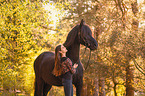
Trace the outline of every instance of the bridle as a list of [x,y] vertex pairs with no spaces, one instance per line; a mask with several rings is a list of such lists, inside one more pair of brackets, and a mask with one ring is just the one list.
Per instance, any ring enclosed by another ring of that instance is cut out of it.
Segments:
[[84,44],[87,48],[87,45],[89,45],[87,40],[83,37],[81,35],[81,29],[79,25],[78,34],[78,38],[80,43],[82,38],[83,42],[85,42],[85,44]]
[[[86,39],[85,41],[85,37],[84,39],[81,35],[81,28],[79,26],[78,34],[78,38],[80,43],[82,38],[83,42],[85,42],[85,47],[86,45],[85,50],[82,56],[83,57],[86,51],[88,43]],[[90,61],[91,53],[91,49],[90,51],[89,58],[85,68],[85,71],[87,69]],[[79,60],[79,59],[75,62],[77,63]]]

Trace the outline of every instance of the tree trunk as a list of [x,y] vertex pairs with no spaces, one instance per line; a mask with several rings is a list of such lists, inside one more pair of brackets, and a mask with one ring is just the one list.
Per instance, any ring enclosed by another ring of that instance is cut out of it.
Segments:
[[97,76],[94,81],[94,92],[93,96],[99,96],[99,80],[98,76]]
[[[128,61],[126,69],[126,96],[134,96],[134,88],[133,85],[134,83],[133,76],[134,78],[133,73],[133,69],[131,63],[130,65]],[[137,5],[137,0],[133,0],[135,1],[131,4],[132,8],[132,11],[134,15],[134,17],[132,21],[132,29],[134,30],[131,30],[135,32],[138,31],[139,20],[138,22],[137,17],[138,10]]]
[[83,87],[81,96],[87,96],[87,85],[86,81],[88,80],[83,80],[86,82],[83,83]]
[[88,77],[87,80],[87,96],[91,96],[91,81]]
[[99,96],[105,96],[106,95],[105,90],[105,78],[103,77],[101,77],[99,81],[99,86],[100,86],[99,90],[100,88],[99,92]]
[[117,84],[114,74],[114,70],[113,73],[113,81],[114,85],[113,89],[114,91],[114,95],[117,96],[116,88]]
[[118,85],[114,84],[113,91],[114,89],[114,95],[117,96],[116,87]]
[[134,96],[134,92],[133,81],[133,72],[132,68],[129,63],[129,61],[127,65],[128,65],[126,68],[126,96]]
[[[106,95],[105,90],[105,79],[103,73],[104,73],[102,69],[101,72],[96,72],[101,75],[99,77],[98,75],[95,79],[95,87],[94,96],[105,96]],[[102,31],[101,30],[101,24],[96,23],[96,25],[98,25],[95,29],[95,31],[94,36],[97,42],[98,42],[99,36],[100,35]],[[102,60],[98,54],[95,55],[97,55],[97,59],[95,56],[95,60],[96,58],[99,63],[103,62],[102,61]]]

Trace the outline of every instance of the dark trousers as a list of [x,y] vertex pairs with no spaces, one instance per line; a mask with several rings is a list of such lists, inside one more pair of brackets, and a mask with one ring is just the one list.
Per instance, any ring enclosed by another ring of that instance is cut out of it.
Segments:
[[67,79],[63,78],[62,79],[62,83],[64,87],[65,96],[73,96],[73,89],[72,80]]

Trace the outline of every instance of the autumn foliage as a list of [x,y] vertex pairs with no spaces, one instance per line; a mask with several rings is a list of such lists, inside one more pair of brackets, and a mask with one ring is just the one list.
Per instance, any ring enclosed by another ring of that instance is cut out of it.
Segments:
[[[81,19],[84,19],[85,21],[90,27],[92,29],[93,35],[98,42],[99,43],[98,50],[91,52],[91,57],[88,65],[89,53],[90,55],[88,48],[84,55],[85,47],[81,45],[80,59],[84,66],[84,77],[83,96],[139,96],[145,96],[145,10],[144,8],[145,4],[145,0],[51,0],[53,1],[45,0],[1,0],[0,3],[0,70],[0,95],[4,96],[23,95],[33,95],[34,87],[34,78],[33,63],[36,57],[41,53],[45,51],[54,51],[54,48],[59,44],[64,42],[68,33],[72,27],[79,23]],[[62,87],[53,87],[49,93],[49,96],[62,96],[64,95]],[[87,65],[87,69],[85,69]]]

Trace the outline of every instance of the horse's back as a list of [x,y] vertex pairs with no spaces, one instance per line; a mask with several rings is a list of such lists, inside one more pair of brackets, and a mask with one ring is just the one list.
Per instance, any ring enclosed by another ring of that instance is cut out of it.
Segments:
[[43,52],[43,53],[39,55],[36,59],[34,63],[35,76],[39,78],[41,78],[47,83],[51,85],[62,85],[61,82],[61,80],[57,77],[55,77],[52,73],[54,66],[55,58],[55,54],[52,52]]

